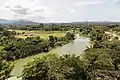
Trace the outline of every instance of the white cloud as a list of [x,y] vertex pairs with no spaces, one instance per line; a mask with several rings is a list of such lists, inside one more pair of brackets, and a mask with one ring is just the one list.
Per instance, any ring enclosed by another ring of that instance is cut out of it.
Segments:
[[118,3],[119,0],[3,0],[1,1],[0,2],[0,18],[13,19],[18,19],[22,18],[24,19],[28,19],[41,22],[48,22],[52,21],[59,22],[70,22],[74,21],[97,20],[107,20],[111,21],[112,20],[116,21],[120,21],[120,15],[117,14],[120,14],[120,6],[117,6],[116,3]]
[[100,1],[101,0],[94,0],[90,1],[82,1],[78,3],[75,4],[78,6],[91,5],[100,4],[106,2],[104,0]]
[[117,3],[116,2],[120,1],[120,0],[113,0],[113,3]]

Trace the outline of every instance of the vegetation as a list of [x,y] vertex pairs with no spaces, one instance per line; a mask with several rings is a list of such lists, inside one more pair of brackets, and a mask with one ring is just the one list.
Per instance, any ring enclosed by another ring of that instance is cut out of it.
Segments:
[[66,55],[59,57],[56,55],[48,55],[46,56],[45,56],[41,58],[37,58],[32,62],[27,65],[26,66],[23,72],[23,80],[39,80],[37,79],[46,80],[86,80],[88,76],[86,69],[83,67],[85,67],[83,61],[81,61],[79,57],[75,57],[75,55],[71,56],[70,55]]
[[[45,34],[48,36],[48,39],[41,38],[36,36],[37,37],[28,37],[24,39],[20,38],[16,38],[15,36],[21,34],[14,31],[10,31],[3,28],[1,28],[0,35],[0,49],[1,53],[0,58],[1,56],[0,61],[1,61],[0,68],[0,79],[4,80],[4,79],[9,77],[9,73],[10,73],[12,69],[11,64],[10,62],[15,60],[18,59],[24,58],[30,56],[44,52],[48,52],[52,49],[56,47],[64,45],[70,42],[75,39],[74,36],[75,38],[74,34],[69,32],[65,34],[64,32],[64,36],[59,35],[59,37],[51,35],[48,33]],[[57,35],[60,33],[56,32],[57,33],[59,33],[55,35]],[[66,34],[70,33],[69,34],[69,35]],[[55,32],[51,33],[52,34]]]
[[[9,73],[10,73],[13,67],[13,65],[8,62],[1,57],[0,58],[0,80],[4,80],[8,78],[9,77],[10,77]],[[3,55],[1,52],[0,55]]]
[[[81,33],[90,37],[92,45],[90,48],[86,49],[84,55],[79,56],[81,57],[75,56],[66,55],[64,56],[54,56],[49,55],[42,58],[37,58],[32,62],[26,65],[23,71],[23,80],[33,80],[31,79],[39,80],[37,79],[46,80],[61,80],[59,79],[66,80],[96,80],[99,78],[100,80],[109,79],[107,80],[113,79],[113,80],[117,79],[119,80],[119,73],[120,57],[119,55],[120,51],[119,47],[120,41],[116,39],[117,40],[108,41],[110,40],[110,36],[106,34],[105,35],[105,31],[110,31],[113,27],[112,28],[109,26],[91,26],[91,27],[84,30],[83,28],[80,28]],[[108,75],[107,72],[110,74],[112,75]],[[70,33],[66,34],[69,35],[69,34]],[[106,76],[101,76],[104,75]],[[69,37],[68,39],[70,39]],[[32,71],[29,71],[30,70]]]
[[24,30],[9,30],[7,31],[15,32],[15,37],[18,38],[24,38],[22,39],[29,37],[38,37],[38,36],[42,38],[43,39],[48,39],[50,35],[51,36],[52,35],[53,36],[60,37],[64,37],[66,33],[65,31],[42,31],[36,30],[32,31]]
[[[38,58],[36,58],[31,62],[26,65],[23,71],[23,72],[22,76],[23,80],[74,80],[118,80],[120,79],[119,74],[120,76],[120,45],[119,34],[120,26],[118,25],[111,25],[107,24],[107,25],[86,24],[82,25],[74,24],[52,24],[48,26],[45,25],[47,24],[39,24],[41,25],[29,26],[31,25],[21,26],[23,27],[16,26],[12,26],[4,28],[0,28],[0,44],[1,50],[0,48],[1,53],[0,57],[0,73],[1,77],[0,78],[4,80],[5,78],[9,77],[9,74],[12,68],[10,68],[9,61],[12,61],[34,55],[44,52],[47,52],[56,47],[64,45],[70,42],[75,39],[75,37],[74,33],[79,33],[90,38],[91,47],[87,48],[84,52],[84,54],[78,56],[74,55],[67,55],[59,56],[55,54],[49,54],[49,55]],[[19,38],[15,36],[18,36],[24,35],[26,34],[30,34],[30,32],[36,36],[26,36],[26,38]],[[44,38],[36,34],[43,34],[44,37],[47,34],[51,34],[46,36],[48,38]],[[59,34],[59,32],[68,32],[65,34],[66,33]],[[113,36],[115,35],[119,35],[117,37]],[[106,32],[110,33],[109,36]],[[55,36],[56,34],[60,36]],[[71,32],[67,31],[72,31],[72,34]],[[114,33],[114,35],[110,35]],[[9,30],[12,29],[12,31]]]
[[68,33],[66,35],[66,36],[58,38],[59,37],[53,36],[49,36],[49,39],[47,40],[42,39],[39,37],[29,37],[25,39],[22,39],[16,38],[12,36],[2,36],[0,42],[1,42],[1,46],[4,46],[3,52],[4,56],[3,55],[4,59],[8,60],[8,61],[22,58],[33,55],[44,52],[48,52],[49,51],[53,48],[58,47],[56,46],[61,46],[69,42],[74,39],[74,34],[69,33],[69,35],[67,35]]

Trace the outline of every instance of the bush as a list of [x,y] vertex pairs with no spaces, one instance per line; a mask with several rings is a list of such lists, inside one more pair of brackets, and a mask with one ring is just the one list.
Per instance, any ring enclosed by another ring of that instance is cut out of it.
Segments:
[[23,80],[39,80],[37,79],[42,80],[87,80],[88,75],[86,69],[85,70],[85,65],[83,61],[81,61],[79,57],[76,57],[73,55],[74,56],[66,55],[60,57],[56,55],[49,55],[45,56],[41,58],[37,58],[32,62],[27,64],[24,69],[23,72],[23,76],[22,74]]

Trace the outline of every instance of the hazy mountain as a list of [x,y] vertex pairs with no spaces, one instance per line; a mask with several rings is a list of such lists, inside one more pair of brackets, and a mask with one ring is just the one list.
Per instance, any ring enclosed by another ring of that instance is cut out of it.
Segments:
[[38,23],[27,20],[22,19],[18,20],[12,20],[0,19],[0,24],[6,24],[19,25],[34,25],[38,24]]
[[0,24],[10,24],[14,22],[13,20],[12,20],[0,19]]
[[[85,21],[81,22],[77,22],[63,23],[43,23],[46,25],[50,25],[54,24],[59,25],[67,25],[65,24],[69,25],[73,25],[86,24],[99,24],[104,25],[109,24],[113,25],[116,24],[120,24],[120,22],[116,22],[104,21]],[[35,22],[28,20],[23,19],[15,20],[14,20],[0,19],[0,24],[6,24],[19,25],[39,25],[40,23]]]
[[39,23],[28,20],[25,20],[21,19],[22,20],[18,20],[12,24],[15,25],[37,25]]

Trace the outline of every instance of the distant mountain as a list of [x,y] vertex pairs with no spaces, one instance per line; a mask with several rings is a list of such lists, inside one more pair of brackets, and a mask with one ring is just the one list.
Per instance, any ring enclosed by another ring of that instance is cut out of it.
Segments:
[[27,20],[22,19],[18,20],[12,20],[0,19],[0,24],[6,24],[19,25],[34,25],[38,24],[38,23]]
[[0,19],[0,24],[10,24],[14,22],[15,21],[3,19]]
[[87,25],[93,24],[92,25],[96,24],[100,25],[98,24],[103,25],[116,25],[116,24],[120,25],[120,22],[116,22],[106,21],[85,21],[81,22],[76,22],[64,23],[52,23],[55,24],[61,24],[65,25],[65,24],[69,25],[73,25],[86,24],[84,25],[88,24]]
[[[89,24],[87,25],[91,24],[96,24],[105,25],[109,24],[107,25],[112,25],[119,24],[120,26],[120,22],[116,22],[104,21],[84,21],[82,22],[76,22],[62,23],[44,23],[44,25],[54,25],[52,24],[61,25],[74,25],[85,24]],[[29,25],[39,25],[40,23],[35,22],[28,20],[23,19],[15,20],[14,20],[0,19],[0,24],[5,24],[9,25],[7,24],[16,25],[22,25],[20,26]]]
[[17,21],[12,24],[15,25],[35,25],[39,24],[39,23],[27,20],[17,20]]

